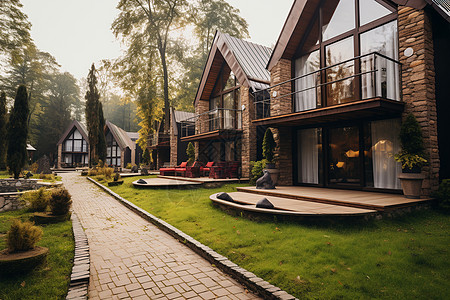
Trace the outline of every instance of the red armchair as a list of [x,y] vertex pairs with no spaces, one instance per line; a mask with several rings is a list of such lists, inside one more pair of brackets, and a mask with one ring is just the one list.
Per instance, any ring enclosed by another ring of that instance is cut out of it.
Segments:
[[208,162],[205,167],[201,167],[200,170],[200,174],[201,172],[202,176],[208,176],[214,164],[214,162]]

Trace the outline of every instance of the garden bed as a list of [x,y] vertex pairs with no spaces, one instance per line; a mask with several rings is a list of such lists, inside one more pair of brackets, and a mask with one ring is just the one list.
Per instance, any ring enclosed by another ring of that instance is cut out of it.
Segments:
[[[66,296],[72,268],[72,264],[74,252],[74,246],[71,221],[67,221],[59,223],[46,225],[42,227],[44,234],[38,245],[50,249],[44,264],[25,274],[19,274],[14,276],[10,276],[0,279],[0,299],[62,299]],[[23,220],[29,220],[32,216],[32,214],[23,209],[17,211],[0,213],[0,251],[6,248],[6,233],[13,219],[19,218]]]

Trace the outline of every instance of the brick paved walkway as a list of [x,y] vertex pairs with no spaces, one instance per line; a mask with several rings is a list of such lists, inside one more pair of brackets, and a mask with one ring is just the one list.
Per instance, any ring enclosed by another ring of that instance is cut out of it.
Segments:
[[91,264],[91,273],[89,289],[89,299],[223,299],[257,299],[257,297],[247,291],[238,283],[213,266],[190,249],[153,225],[132,212],[86,179],[75,173],[65,173],[61,174],[65,186],[71,194],[73,199],[73,207],[80,220],[89,240]]

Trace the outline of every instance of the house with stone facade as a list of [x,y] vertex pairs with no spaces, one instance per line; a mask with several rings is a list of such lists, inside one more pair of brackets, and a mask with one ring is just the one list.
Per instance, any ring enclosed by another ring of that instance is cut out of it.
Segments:
[[224,33],[216,32],[199,85],[194,103],[196,116],[188,120],[191,124],[183,124],[181,132],[181,141],[195,143],[196,157],[204,163],[211,161],[220,162],[228,161],[238,162],[241,168],[243,177],[249,177],[249,162],[257,159],[257,140],[261,140],[264,132],[260,133],[252,122],[254,115],[253,92],[269,87],[270,79],[270,74],[265,67],[272,52],[270,48],[232,37]]
[[279,184],[396,192],[401,188],[397,177],[401,170],[400,165],[393,160],[392,155],[401,149],[398,137],[402,119],[411,112],[415,115],[422,128],[429,165],[422,169],[426,178],[422,187],[425,195],[438,187],[439,178],[449,178],[449,117],[445,115],[449,110],[449,90],[450,16],[448,2],[435,0],[400,1],[376,0],[296,0],[293,5],[266,67],[270,72],[270,88],[255,93],[255,114],[251,126],[267,126],[272,128],[278,145],[277,155],[277,167],[280,171]]
[[118,167],[126,167],[128,164],[137,165],[140,163],[141,149],[136,142],[138,138],[138,133],[134,132],[127,132],[123,130],[123,129],[108,121],[106,121],[105,128],[105,135],[107,151],[107,155],[105,163],[109,166]]
[[[180,141],[181,135],[182,124],[191,124],[190,120],[194,117],[194,113],[176,110],[171,106],[169,121],[170,119],[169,133],[164,132],[165,125],[164,127],[165,117],[160,121],[154,123],[154,133],[149,136],[148,141],[148,146],[151,151],[152,158],[155,168],[158,169],[165,165],[176,166],[182,162],[187,160],[187,156],[186,151],[188,142]],[[187,126],[184,131],[192,132],[194,128]]]
[[75,167],[84,167],[88,166],[89,160],[89,149],[88,134],[86,129],[81,123],[76,120],[74,120],[68,127],[61,137],[57,144],[58,157],[57,162],[57,169],[68,167],[72,168]]

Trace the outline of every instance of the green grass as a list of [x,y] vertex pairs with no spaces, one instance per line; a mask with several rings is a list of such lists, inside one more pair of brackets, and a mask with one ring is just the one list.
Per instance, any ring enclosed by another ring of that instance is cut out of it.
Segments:
[[[61,223],[53,224],[42,227],[44,232],[43,236],[38,245],[49,248],[49,253],[47,257],[47,262],[26,274],[20,274],[16,276],[0,279],[0,299],[4,300],[13,299],[64,299],[67,293],[68,285],[70,277],[74,252],[74,246],[71,221],[67,221]],[[22,221],[29,220],[31,214],[24,209],[17,211],[0,213],[0,250],[6,249],[6,235],[4,235],[8,230],[13,219],[18,218],[22,219]]]
[[300,298],[319,299],[365,299],[369,298],[406,299],[418,298],[435,299],[445,299],[450,291],[449,275],[450,265],[449,255],[450,237],[449,216],[433,210],[417,212],[393,219],[354,223],[340,221],[333,224],[307,223],[258,219],[254,220],[239,216],[230,215],[213,205],[209,199],[209,195],[221,191],[230,192],[243,184],[231,184],[215,189],[171,190],[149,190],[132,188],[131,182],[142,177],[124,178],[124,185],[110,188],[123,197],[195,238],[236,263],[275,285]]
[[[7,178],[12,178],[12,175],[7,172],[9,171],[0,171],[0,179]],[[51,182],[60,181],[62,180],[61,176],[55,176],[54,179],[41,179],[45,182]],[[33,174],[32,179],[40,179],[40,174]]]

